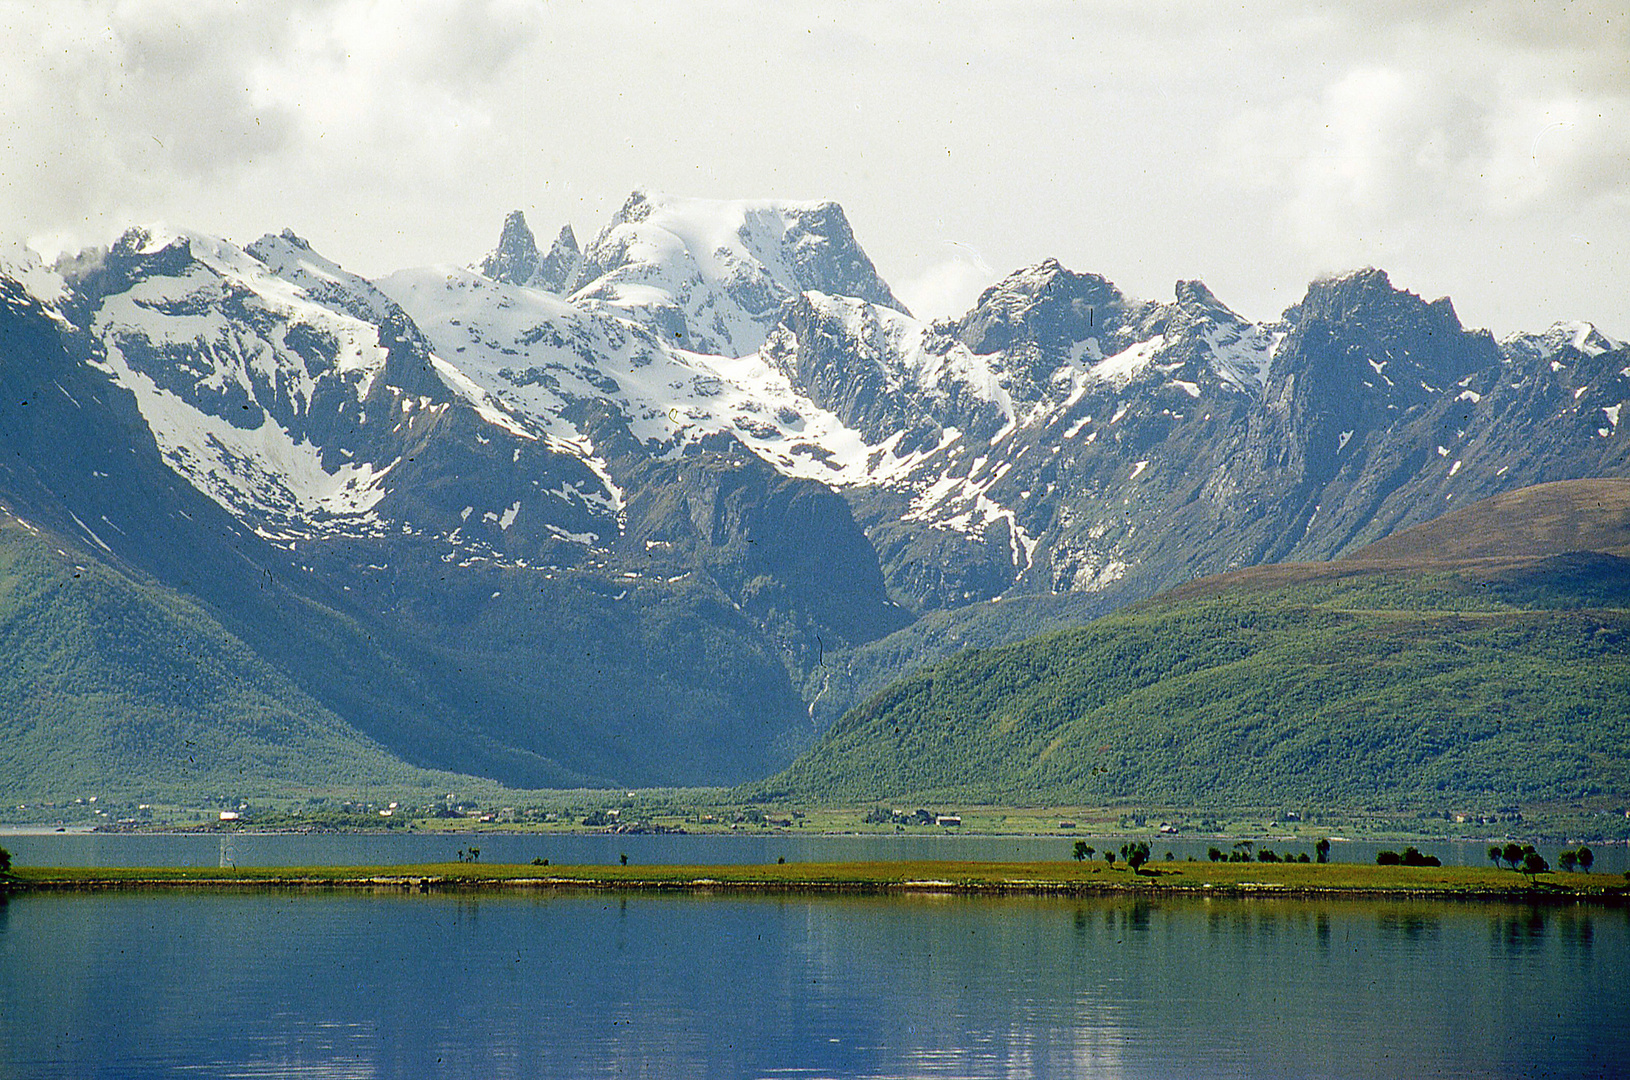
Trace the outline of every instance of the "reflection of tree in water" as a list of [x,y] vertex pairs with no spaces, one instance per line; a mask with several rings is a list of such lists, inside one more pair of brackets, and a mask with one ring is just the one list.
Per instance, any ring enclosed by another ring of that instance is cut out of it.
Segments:
[[1551,911],[1547,921],[1547,928],[1557,931],[1557,939],[1567,950],[1589,950],[1596,940],[1596,920],[1589,912],[1577,911]]
[[1538,950],[1543,944],[1548,930],[1546,913],[1538,908],[1529,908],[1523,911],[1494,916],[1490,921],[1490,932],[1491,942],[1496,945],[1503,944],[1508,952],[1517,953]]
[[1243,901],[1233,905],[1209,904],[1204,914],[1205,929],[1208,936],[1214,938],[1226,935],[1244,938],[1256,938],[1263,944],[1280,938],[1293,949],[1314,938],[1322,951],[1329,951],[1332,935],[1332,917],[1329,910],[1308,901],[1297,901],[1286,904]]
[[1594,938],[1594,919],[1588,914],[1570,911],[1564,911],[1557,916],[1557,926],[1558,936],[1565,946],[1587,950],[1592,946]]
[[1423,911],[1394,909],[1380,912],[1377,917],[1377,926],[1383,938],[1403,938],[1413,941],[1438,939],[1442,924],[1437,916]]

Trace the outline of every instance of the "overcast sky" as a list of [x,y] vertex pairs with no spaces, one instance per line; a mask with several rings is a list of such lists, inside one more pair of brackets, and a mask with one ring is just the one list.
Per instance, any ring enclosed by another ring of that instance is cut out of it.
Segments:
[[634,187],[710,198],[836,198],[882,274],[921,316],[961,312],[991,279],[1047,257],[1109,277],[1134,296],[1168,300],[1175,279],[1198,278],[1247,317],[1273,318],[1318,275],[1373,264],[1425,297],[1451,295],[1464,322],[1504,333],[1580,317],[1630,337],[1630,4],[1386,2],[1340,5],[964,0],[942,3],[724,3],[507,0],[0,0],[0,232],[49,248],[105,241],[132,223],[157,221],[247,241],[289,226],[338,263],[366,275],[435,262],[471,263],[494,244],[505,212],[521,207],[543,244],[568,221],[586,243]]

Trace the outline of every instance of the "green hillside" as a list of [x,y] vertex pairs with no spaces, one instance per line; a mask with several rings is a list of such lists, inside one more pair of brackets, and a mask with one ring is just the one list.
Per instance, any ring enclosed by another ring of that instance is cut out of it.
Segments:
[[[1384,551],[1327,564],[1269,566],[1198,582],[1080,627],[1000,648],[967,652],[895,684],[844,716],[788,770],[745,791],[752,796],[852,802],[912,798],[989,802],[1101,803],[1123,801],[1190,806],[1431,804],[1460,800],[1502,803],[1630,793],[1630,559],[1622,558],[1630,484],[1583,482],[1571,492],[1549,484],[1516,501],[1398,535]],[[1556,517],[1549,528],[1523,512],[1544,502]],[[1501,537],[1502,520],[1517,523],[1521,541]],[[1568,550],[1585,536],[1599,551]]]
[[145,798],[204,793],[259,796],[299,790],[444,789],[453,776],[410,767],[362,735],[256,656],[198,605],[176,594],[132,578],[45,531],[0,513],[0,756],[0,798],[12,802],[59,801],[92,795]]

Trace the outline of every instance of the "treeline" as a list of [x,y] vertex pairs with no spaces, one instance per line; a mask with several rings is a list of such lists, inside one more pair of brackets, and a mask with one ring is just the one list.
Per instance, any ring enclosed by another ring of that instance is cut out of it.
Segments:
[[1436,856],[1423,854],[1415,846],[1408,846],[1402,853],[1386,850],[1378,852],[1376,859],[1377,865],[1399,865],[1411,867],[1441,867],[1441,860]]
[[[1311,861],[1306,851],[1293,855],[1281,856],[1272,849],[1265,847],[1257,848],[1254,853],[1254,861],[1266,863],[1289,862],[1307,863],[1314,860],[1321,865],[1328,862],[1331,847],[1329,839],[1321,838],[1315,844],[1315,859]],[[1225,852],[1214,846],[1208,848],[1207,856],[1211,862],[1252,862],[1254,841],[1242,840],[1235,843],[1230,851]]]
[[[1503,861],[1509,868],[1531,876],[1551,870],[1549,864],[1533,845],[1509,842],[1503,845],[1489,845],[1486,855],[1497,868]],[[1558,863],[1564,872],[1582,871],[1589,874],[1594,864],[1595,856],[1591,849],[1584,844],[1577,849],[1563,849],[1558,856]]]

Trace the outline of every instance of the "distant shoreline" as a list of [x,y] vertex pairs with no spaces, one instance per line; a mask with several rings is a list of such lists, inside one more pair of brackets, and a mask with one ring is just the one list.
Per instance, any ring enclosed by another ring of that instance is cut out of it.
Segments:
[[[397,837],[402,836],[440,836],[478,840],[483,837],[575,837],[664,835],[706,837],[765,838],[835,837],[885,839],[914,839],[962,836],[993,839],[1122,840],[1135,837],[1164,843],[1169,837],[1140,828],[1082,827],[1068,829],[920,828],[907,831],[859,829],[845,827],[732,829],[727,827],[623,827],[573,826],[543,828],[513,825],[472,828],[427,826],[417,821],[407,827],[360,825],[258,825],[233,823],[129,826],[79,823],[66,826],[0,822],[0,836],[212,836],[216,837],[329,836]],[[1265,829],[1248,832],[1212,832],[1192,829],[1170,835],[1169,840],[1235,842],[1246,838],[1255,842],[1308,845],[1320,835],[1334,843],[1438,843],[1478,845],[1513,840],[1512,832],[1450,835],[1428,831],[1389,830],[1357,835],[1328,835],[1312,831],[1302,834]],[[1578,843],[1575,829],[1549,833],[1529,831],[1522,838],[1536,843],[1559,844]],[[1587,842],[1595,847],[1630,846],[1630,839],[1590,838]]]
[[447,864],[386,867],[104,868],[84,867],[21,868],[0,883],[0,893],[22,894],[118,891],[365,891],[389,893],[477,892],[623,892],[711,894],[1136,896],[1145,898],[1270,897],[1309,899],[1465,900],[1514,903],[1585,903],[1620,906],[1630,902],[1630,883],[1623,875],[1543,873],[1531,881],[1512,871],[1467,867],[1425,868],[1330,864],[1156,863],[1139,873],[1092,863],[877,862],[699,866],[579,866]]

